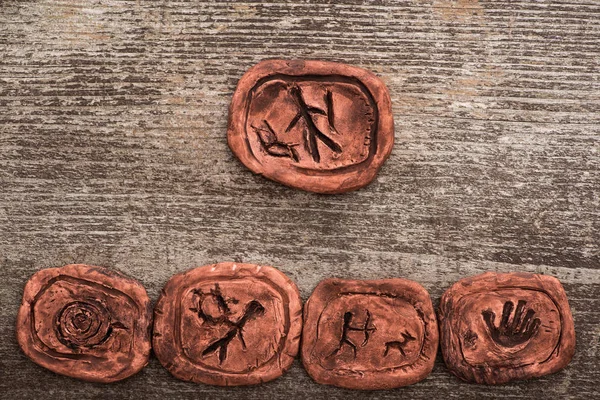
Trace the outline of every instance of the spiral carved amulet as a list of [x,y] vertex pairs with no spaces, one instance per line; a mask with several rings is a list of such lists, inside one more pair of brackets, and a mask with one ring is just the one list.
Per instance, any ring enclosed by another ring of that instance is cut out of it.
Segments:
[[394,140],[394,129],[390,97],[384,83],[372,73],[363,69],[339,63],[308,60],[266,60],[254,66],[240,79],[230,106],[228,133],[228,142],[231,149],[244,165],[254,172],[286,185],[308,191],[323,193],[342,193],[360,188],[370,183],[391,152]]
[[287,370],[297,354],[302,326],[302,305],[298,290],[294,283],[282,273],[272,267],[226,262],[194,269],[171,278],[164,288],[155,308],[155,319],[153,335],[154,352],[163,366],[179,379],[223,386],[245,385],[256,384],[277,378]]
[[150,332],[152,313],[149,299],[143,286],[135,280],[106,268],[83,265],[68,265],[61,268],[44,269],[33,275],[25,286],[22,303],[17,316],[17,338],[22,351],[36,363],[59,374],[94,382],[112,382],[124,379],[138,372],[147,364],[151,349]]
[[329,279],[318,284],[305,306],[302,346],[302,361],[310,376],[317,382],[346,388],[367,390],[390,389],[415,383],[425,378],[432,370],[438,346],[438,330],[434,310],[428,292],[418,283],[402,279],[390,279],[369,281]]
[[455,375],[466,381],[490,384],[500,384],[515,380],[537,377],[555,372],[563,368],[570,362],[575,350],[575,337],[574,324],[565,291],[557,278],[537,274],[511,273],[502,274],[489,272],[478,276],[461,280],[454,284],[442,297],[439,311],[442,351],[446,365]]

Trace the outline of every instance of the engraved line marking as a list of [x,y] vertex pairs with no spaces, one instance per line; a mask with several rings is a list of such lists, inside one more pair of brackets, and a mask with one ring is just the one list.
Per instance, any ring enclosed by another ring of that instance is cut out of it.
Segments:
[[337,134],[338,133],[336,129],[335,128],[334,124],[335,116],[334,118],[333,98],[333,94],[330,89],[327,89],[326,95],[325,97],[325,101],[327,105],[327,114],[329,126],[332,132]]

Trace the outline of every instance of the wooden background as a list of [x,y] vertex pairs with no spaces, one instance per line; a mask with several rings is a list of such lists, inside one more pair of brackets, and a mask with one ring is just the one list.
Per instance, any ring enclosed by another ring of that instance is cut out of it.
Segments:
[[[330,1],[282,0],[276,2],[64,0],[4,1],[0,1],[0,322],[0,397],[8,399],[59,398],[248,399],[451,398],[599,398],[600,380],[600,0],[535,1],[417,0]],[[29,361],[19,350],[14,337],[15,317],[26,279],[38,269],[76,262],[114,267],[142,281],[154,301],[171,274],[224,259],[275,265],[296,281],[305,300],[320,279],[331,276],[361,278],[405,277],[423,283],[437,304],[443,291],[458,279],[486,271],[532,271],[557,276],[565,286],[575,318],[578,344],[575,357],[565,371],[536,380],[494,387],[462,384],[447,371],[440,357],[432,374],[420,383],[399,390],[359,393],[315,384],[296,361],[291,371],[276,381],[256,387],[227,389],[183,382],[173,379],[154,357],[141,373],[118,384],[90,384],[53,374]],[[226,144],[226,121],[229,102],[237,81],[247,68],[264,58],[305,58],[341,61],[374,70],[390,87],[396,126],[396,145],[376,181],[365,189],[345,195],[316,195],[293,190],[251,174],[233,157]]]

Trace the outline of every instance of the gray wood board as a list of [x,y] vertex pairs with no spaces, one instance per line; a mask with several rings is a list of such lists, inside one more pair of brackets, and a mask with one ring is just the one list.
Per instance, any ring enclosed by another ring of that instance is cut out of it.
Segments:
[[[600,378],[600,46],[600,1],[381,0],[332,2],[299,0],[273,2],[129,1],[4,1],[0,1],[0,261],[4,284],[0,288],[0,397],[10,399],[55,398],[256,398],[499,398],[598,398]],[[305,300],[319,281],[327,277],[365,278],[404,277],[423,283],[437,304],[443,291],[460,278],[487,271],[532,271],[556,276],[564,283],[576,321],[577,349],[572,363],[562,372],[535,380],[493,387],[461,383],[448,372],[439,355],[433,374],[418,384],[397,390],[360,393],[315,384],[297,361],[286,375],[274,382],[250,388],[221,388],[182,382],[172,378],[154,357],[140,374],[114,385],[91,384],[56,375],[30,362],[18,349],[13,328],[25,281],[38,269],[75,262],[113,267],[141,280],[154,300],[171,274],[225,259],[275,265],[296,281]],[[252,174],[235,159],[226,145],[227,107],[238,79],[248,67],[265,58],[305,58],[341,61],[374,70],[390,88],[396,125],[396,147],[374,183],[361,191],[332,197],[295,191]]]

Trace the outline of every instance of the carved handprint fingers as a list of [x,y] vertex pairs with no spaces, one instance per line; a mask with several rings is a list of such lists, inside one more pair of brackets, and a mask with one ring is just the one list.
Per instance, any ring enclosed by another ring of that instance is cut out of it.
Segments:
[[510,300],[506,302],[505,303],[503,308],[502,317],[500,324],[503,327],[507,327],[514,307],[514,303]]
[[517,329],[521,322],[521,319],[523,315],[523,311],[527,302],[524,300],[519,300],[517,306],[514,317],[511,324],[509,329],[514,332],[518,330]]
[[525,300],[519,300],[516,309],[514,316],[511,322],[509,321],[514,305],[513,301],[507,301],[504,306],[503,311],[503,315],[500,327],[504,332],[512,332],[516,334],[522,334],[526,333],[528,337],[531,337],[537,330],[540,324],[539,318],[532,319],[536,311],[529,308],[524,316],[523,312],[527,303]]
[[[573,321],[565,292],[557,279],[541,275],[517,273],[507,274],[488,273],[462,280],[452,286],[441,298],[439,316],[443,357],[449,369],[461,379],[483,383],[497,384],[519,379],[535,377],[558,371],[568,364],[574,353],[575,341]],[[497,322],[496,314],[502,312],[502,317]]]
[[510,318],[514,305],[512,301],[505,302],[503,309],[503,315],[499,326],[495,326],[495,313],[490,309],[482,311],[482,316],[486,324],[491,336],[495,342],[499,345],[507,347],[513,347],[525,343],[536,333],[540,323],[539,318],[532,319],[535,314],[534,309],[528,309],[525,315],[522,314],[527,302],[523,300],[519,300],[514,316],[511,321]]
[[518,324],[515,331],[520,334],[524,334],[530,337],[536,333],[541,323],[540,318],[533,318],[536,312],[532,309],[529,309],[526,313],[519,325]]
[[[514,303],[510,300],[505,302],[502,313],[502,317],[498,328],[504,331],[508,330],[509,325],[509,321],[511,317],[514,307]],[[481,312],[486,322],[490,328],[495,328],[495,318],[496,314],[490,309]],[[514,322],[518,322],[518,319],[520,316],[522,308],[525,302],[519,300],[519,306],[515,315]]]
[[[495,323],[495,319],[496,315],[493,311],[488,309],[489,310],[486,310],[482,311],[482,315],[486,324],[490,330],[494,329],[496,328]],[[500,326],[504,326],[505,325],[501,322]],[[504,321],[504,317],[502,320]],[[505,307],[506,309],[506,304]]]

